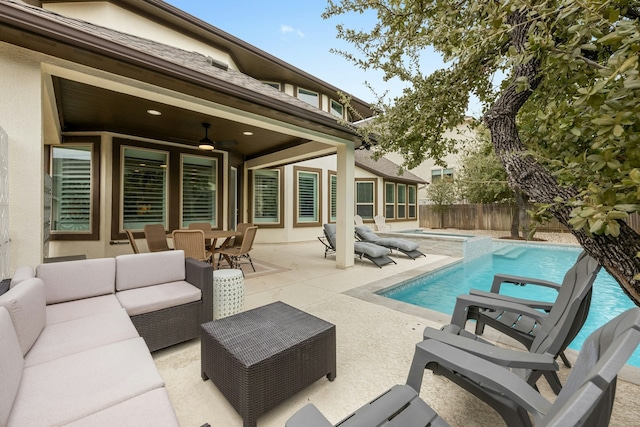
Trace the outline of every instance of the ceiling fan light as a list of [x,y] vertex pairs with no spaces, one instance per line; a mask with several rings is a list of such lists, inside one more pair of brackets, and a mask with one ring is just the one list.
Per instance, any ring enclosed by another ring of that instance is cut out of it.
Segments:
[[199,145],[198,148],[202,150],[210,151],[214,150],[214,142],[209,139],[208,136],[208,130],[211,125],[210,124],[205,122],[206,123],[202,123],[202,125],[205,129],[205,137],[199,141]]

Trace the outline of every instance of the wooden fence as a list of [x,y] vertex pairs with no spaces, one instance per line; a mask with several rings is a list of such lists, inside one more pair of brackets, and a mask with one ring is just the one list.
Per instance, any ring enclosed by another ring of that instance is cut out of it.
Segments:
[[[514,206],[502,204],[463,204],[450,206],[448,210],[441,214],[431,205],[419,205],[419,223],[421,228],[451,228],[473,230],[483,230],[510,231]],[[549,222],[538,226],[536,231],[547,232],[566,232],[569,230],[554,219]],[[639,214],[634,214],[626,222],[635,230],[640,233],[640,218]]]

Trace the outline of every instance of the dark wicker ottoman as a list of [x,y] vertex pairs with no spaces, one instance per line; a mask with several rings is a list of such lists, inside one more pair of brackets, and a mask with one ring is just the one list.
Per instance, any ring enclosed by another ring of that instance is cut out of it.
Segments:
[[201,368],[203,381],[210,378],[243,419],[243,427],[255,427],[258,417],[325,375],[330,381],[336,378],[336,337],[334,325],[281,302],[278,302],[203,324],[201,332]]

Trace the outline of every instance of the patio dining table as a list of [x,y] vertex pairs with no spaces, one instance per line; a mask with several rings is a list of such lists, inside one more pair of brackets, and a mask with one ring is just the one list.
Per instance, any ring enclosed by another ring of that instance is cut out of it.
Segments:
[[[241,232],[230,230],[210,230],[208,231],[204,231],[205,240],[211,240],[211,244],[212,252],[214,255],[221,249],[225,249],[233,237],[241,236]],[[218,239],[225,239],[222,243],[218,249],[216,249],[216,246]],[[226,255],[224,257],[231,267],[232,263],[231,261]],[[214,269],[216,268],[216,263],[212,262]],[[172,237],[172,235],[168,233],[167,237]]]

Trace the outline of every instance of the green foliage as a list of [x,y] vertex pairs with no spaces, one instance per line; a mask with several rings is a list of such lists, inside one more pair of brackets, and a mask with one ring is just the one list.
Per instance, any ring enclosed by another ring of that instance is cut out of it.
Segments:
[[[527,150],[556,177],[560,185],[576,190],[569,199],[560,194],[554,203],[571,206],[571,225],[588,233],[618,236],[619,221],[640,210],[640,80],[638,58],[640,47],[640,2],[636,0],[563,0],[531,1],[519,0],[468,2],[445,0],[330,0],[324,17],[375,11],[379,22],[370,31],[357,31],[338,26],[338,36],[352,43],[356,52],[340,52],[360,67],[384,70],[386,78],[398,77],[410,84],[403,94],[388,104],[380,97],[376,108],[380,112],[371,131],[375,132],[379,150],[400,152],[406,161],[403,166],[410,169],[429,157],[441,163],[446,154],[454,151],[454,142],[443,137],[444,131],[462,123],[471,93],[495,114],[501,113],[495,103],[504,88],[515,82],[518,92],[532,92],[524,104],[516,106],[519,137]],[[425,76],[420,69],[420,56],[428,48],[440,53],[448,67]],[[527,31],[523,40],[513,40],[515,16],[524,18]],[[534,63],[538,71],[536,84],[521,70]]]
[[486,135],[482,135],[476,145],[466,150],[462,156],[460,166],[456,172],[456,181],[460,195],[464,200],[470,203],[514,203],[514,193],[507,181],[508,177],[504,168],[494,153],[490,140]]
[[449,206],[457,202],[458,198],[456,185],[454,180],[444,178],[435,180],[427,186],[426,192],[429,199],[433,204],[436,211],[442,212],[447,210]]

